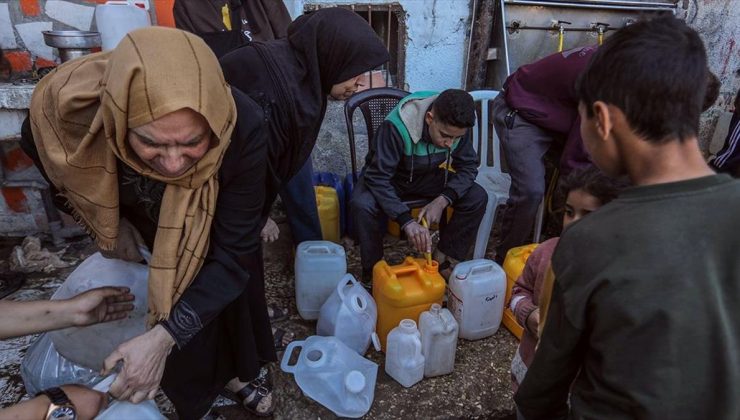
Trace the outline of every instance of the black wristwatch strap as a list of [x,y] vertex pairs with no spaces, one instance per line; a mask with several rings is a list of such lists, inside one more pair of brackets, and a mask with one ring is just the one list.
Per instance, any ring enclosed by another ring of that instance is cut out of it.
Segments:
[[40,394],[44,394],[50,399],[53,404],[58,405],[64,405],[71,404],[71,402],[64,391],[58,387],[54,387],[41,391]]

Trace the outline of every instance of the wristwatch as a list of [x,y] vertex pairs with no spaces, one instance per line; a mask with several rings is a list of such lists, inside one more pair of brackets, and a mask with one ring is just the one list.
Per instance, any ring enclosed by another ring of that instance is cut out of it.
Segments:
[[49,398],[51,402],[45,418],[47,420],[77,420],[77,414],[74,406],[63,390],[57,387],[53,387],[42,391],[39,393],[45,395]]

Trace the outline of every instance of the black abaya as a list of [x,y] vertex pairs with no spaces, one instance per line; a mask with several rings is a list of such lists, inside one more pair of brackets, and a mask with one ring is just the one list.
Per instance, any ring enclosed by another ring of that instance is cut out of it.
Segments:
[[269,146],[270,164],[275,175],[281,183],[287,182],[303,165],[314,147],[326,109],[327,98],[332,86],[371,70],[388,61],[389,54],[382,42],[365,20],[350,10],[339,8],[327,8],[299,17],[289,26],[287,39],[253,43],[228,53],[220,60],[227,82],[246,93],[263,106],[268,123],[270,139]]

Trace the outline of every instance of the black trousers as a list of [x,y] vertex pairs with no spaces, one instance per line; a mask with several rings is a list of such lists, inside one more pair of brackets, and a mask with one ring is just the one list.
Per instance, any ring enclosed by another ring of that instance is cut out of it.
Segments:
[[[451,219],[447,225],[442,228],[437,248],[446,255],[459,260],[464,260],[475,241],[478,228],[485,212],[487,201],[487,195],[484,189],[474,182],[467,193],[455,201],[452,205],[454,211]],[[365,185],[362,177],[354,189],[351,204],[351,208],[354,226],[360,246],[363,274],[370,273],[374,265],[383,258],[383,249],[382,240],[387,227],[387,217],[371,192]],[[398,194],[402,200],[407,200],[423,198],[434,199],[441,193],[443,187],[440,183],[438,192],[425,197]]]

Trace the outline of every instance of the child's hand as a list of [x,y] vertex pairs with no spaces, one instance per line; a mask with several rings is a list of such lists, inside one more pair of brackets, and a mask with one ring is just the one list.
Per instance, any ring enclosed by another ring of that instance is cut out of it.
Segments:
[[275,222],[270,218],[268,218],[265,225],[261,231],[261,238],[265,243],[269,243],[273,242],[278,239],[279,235],[279,228]]
[[61,388],[75,407],[77,414],[77,418],[83,420],[92,419],[96,417],[103,409],[107,408],[107,399],[105,394],[85,387],[80,385],[64,385]]
[[527,326],[526,324],[528,330],[536,335],[538,334],[539,318],[540,320],[539,313],[539,308],[538,308],[533,311],[530,314],[527,318],[526,322]]
[[134,307],[133,303],[134,297],[126,287],[103,287],[90,290],[80,294],[72,298],[67,301],[71,312],[73,325],[78,326],[85,326],[103,322],[118,320],[125,318]]

